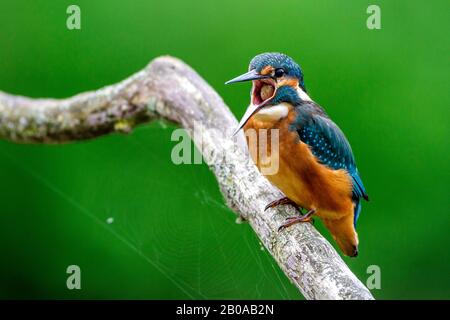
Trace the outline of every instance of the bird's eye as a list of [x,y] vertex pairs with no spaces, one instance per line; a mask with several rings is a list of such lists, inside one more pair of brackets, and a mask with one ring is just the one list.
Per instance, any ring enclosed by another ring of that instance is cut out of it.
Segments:
[[275,70],[274,75],[276,78],[280,78],[280,77],[284,76],[285,72],[286,71],[282,68],[279,68]]

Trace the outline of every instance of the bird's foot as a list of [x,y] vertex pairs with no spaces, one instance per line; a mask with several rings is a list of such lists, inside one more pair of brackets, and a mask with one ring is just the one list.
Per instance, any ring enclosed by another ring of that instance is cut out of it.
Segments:
[[283,198],[276,200],[275,200],[271,202],[265,207],[264,211],[268,210],[269,208],[273,208],[279,205],[289,204],[294,206],[296,209],[301,211],[298,205],[293,201],[287,197],[283,197]]
[[285,222],[281,225],[278,229],[279,232],[288,227],[293,225],[297,223],[301,223],[308,222],[314,223],[314,221],[312,217],[311,216],[317,211],[314,209],[310,209],[306,214],[299,216],[293,216],[286,218]]

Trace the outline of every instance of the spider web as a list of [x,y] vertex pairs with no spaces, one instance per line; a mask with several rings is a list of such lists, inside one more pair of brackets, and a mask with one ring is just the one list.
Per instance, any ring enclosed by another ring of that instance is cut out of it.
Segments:
[[[87,190],[69,190],[24,162],[5,148],[0,149],[3,154],[37,181],[93,222],[100,225],[111,233],[131,251],[142,259],[171,284],[178,297],[196,299],[265,299],[270,298],[295,299],[299,298],[297,291],[286,279],[273,260],[261,245],[248,224],[236,225],[235,220],[236,216],[229,208],[225,206],[216,186],[214,190],[204,187],[211,186],[211,174],[206,166],[192,165],[180,170],[176,168],[155,173],[155,171],[141,175],[146,182],[141,182],[139,176],[127,182],[126,177],[130,175],[136,176],[136,172],[144,172],[150,160],[153,168],[166,167],[170,161],[170,152],[151,150],[148,145],[161,138],[161,128],[155,125],[140,128],[125,141],[127,148],[133,158],[132,164],[125,164],[128,174],[124,172],[124,159],[109,162],[105,171],[98,173],[101,179],[96,179],[96,186]],[[87,147],[88,163],[95,159],[101,164],[111,158],[111,150],[105,147],[97,149],[93,147]],[[128,191],[134,183],[148,184],[148,190],[137,189]],[[106,192],[115,200],[103,201]],[[145,153],[146,157],[140,159],[134,155]],[[163,130],[167,139],[170,130]],[[81,181],[88,181],[86,177],[81,177]],[[95,204],[101,201],[100,209]],[[182,210],[185,205],[191,210]],[[111,175],[111,171],[122,173]],[[162,124],[163,129],[167,129],[167,125]],[[147,207],[142,205],[148,201]]]

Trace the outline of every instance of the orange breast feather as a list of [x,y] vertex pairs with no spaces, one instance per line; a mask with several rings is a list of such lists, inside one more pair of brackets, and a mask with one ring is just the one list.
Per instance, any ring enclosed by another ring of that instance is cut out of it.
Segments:
[[[289,130],[289,124],[293,122],[296,114],[292,108],[286,117],[276,122],[260,121],[252,117],[244,128],[247,138],[257,136],[257,143],[249,143],[249,150],[255,163],[262,172],[261,168],[263,164],[258,154],[259,140],[264,129],[267,129],[267,153],[271,158],[278,157],[279,161],[278,172],[266,176],[266,178],[282,191],[285,195],[302,207],[309,209],[314,208],[318,211],[317,215],[322,216],[345,214],[352,211],[353,207],[351,200],[351,179],[345,170],[334,170],[319,163],[306,144],[300,141],[297,132]],[[278,149],[271,144],[272,129],[278,129],[279,141]],[[249,134],[249,130],[255,131],[257,135]]]

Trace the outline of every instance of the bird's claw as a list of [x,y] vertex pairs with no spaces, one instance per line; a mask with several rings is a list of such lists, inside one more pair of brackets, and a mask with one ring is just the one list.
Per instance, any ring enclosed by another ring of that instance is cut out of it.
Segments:
[[297,223],[302,223],[309,222],[313,224],[314,224],[314,219],[310,216],[315,213],[315,210],[311,210],[306,213],[306,214],[299,216],[293,216],[286,218],[283,224],[278,228],[278,232],[279,232],[288,227]]
[[264,211],[266,211],[270,208],[273,208],[279,205],[289,204],[292,205],[299,210],[299,208],[297,204],[293,201],[286,197],[285,197],[278,199],[271,202],[265,207]]

